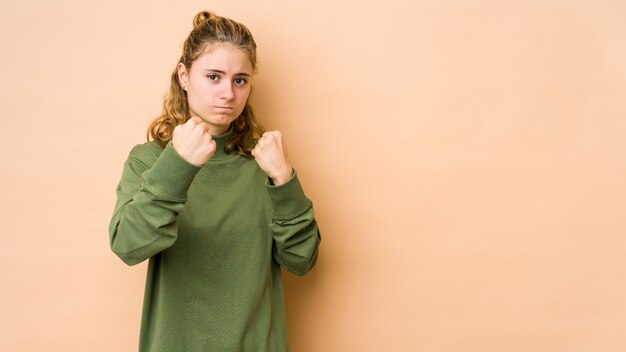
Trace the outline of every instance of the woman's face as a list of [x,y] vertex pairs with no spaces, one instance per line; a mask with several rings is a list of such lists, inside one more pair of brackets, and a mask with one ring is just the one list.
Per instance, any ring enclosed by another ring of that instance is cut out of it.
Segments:
[[178,73],[179,81],[186,92],[191,116],[197,116],[203,119],[209,126],[209,134],[218,135],[227,131],[231,123],[240,115],[244,108],[250,92],[252,80],[253,67],[246,54],[238,48],[228,43],[216,43],[207,45],[207,50],[194,61],[189,70],[180,62],[178,66]]

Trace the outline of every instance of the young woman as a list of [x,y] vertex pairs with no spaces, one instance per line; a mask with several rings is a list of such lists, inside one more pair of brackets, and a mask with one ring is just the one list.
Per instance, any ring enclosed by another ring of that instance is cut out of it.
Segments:
[[264,132],[256,120],[248,101],[256,67],[256,45],[249,30],[238,22],[202,11],[193,20],[194,28],[185,42],[182,56],[172,75],[169,94],[165,97],[163,114],[152,123],[148,130],[149,142],[133,147],[126,162],[117,190],[117,201],[109,229],[111,249],[129,266],[149,259],[140,337],[140,351],[288,351],[280,267],[298,275],[306,274],[316,263],[320,238],[311,202],[305,195],[296,175],[287,159],[280,131]]

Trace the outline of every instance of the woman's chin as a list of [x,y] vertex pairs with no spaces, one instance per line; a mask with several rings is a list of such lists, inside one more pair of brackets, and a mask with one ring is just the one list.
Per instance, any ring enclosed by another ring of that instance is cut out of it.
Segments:
[[214,115],[209,117],[202,119],[209,125],[211,134],[220,133],[227,131],[229,129],[230,125],[234,119],[229,116],[216,116]]

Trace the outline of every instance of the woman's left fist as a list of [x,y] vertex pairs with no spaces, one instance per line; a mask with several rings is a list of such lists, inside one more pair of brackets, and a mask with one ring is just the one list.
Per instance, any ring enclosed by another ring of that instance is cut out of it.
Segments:
[[258,141],[251,153],[254,157],[259,166],[273,181],[276,186],[286,183],[291,178],[293,170],[286,157],[286,149],[283,141],[281,132],[277,131],[265,132]]

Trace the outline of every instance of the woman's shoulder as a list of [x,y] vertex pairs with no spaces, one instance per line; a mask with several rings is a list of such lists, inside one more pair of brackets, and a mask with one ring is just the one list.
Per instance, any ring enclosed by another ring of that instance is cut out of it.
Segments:
[[142,144],[138,144],[133,147],[130,152],[128,158],[129,160],[133,159],[141,162],[147,165],[152,165],[156,160],[160,156],[164,149],[160,144],[155,141],[150,141]]

